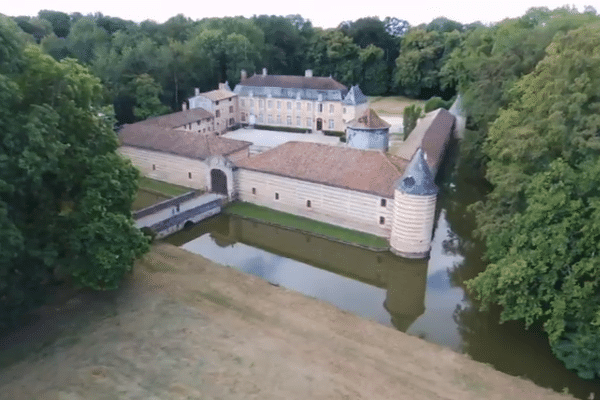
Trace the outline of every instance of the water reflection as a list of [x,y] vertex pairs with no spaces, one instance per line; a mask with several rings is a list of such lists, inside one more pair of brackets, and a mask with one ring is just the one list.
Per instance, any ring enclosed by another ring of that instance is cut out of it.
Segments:
[[234,217],[220,216],[183,233],[171,237],[168,241],[225,265],[229,265],[248,273],[260,276],[272,283],[286,287],[331,303],[342,309],[404,331],[425,311],[425,298],[427,278],[427,262],[403,259],[388,252],[376,252],[285,229]]

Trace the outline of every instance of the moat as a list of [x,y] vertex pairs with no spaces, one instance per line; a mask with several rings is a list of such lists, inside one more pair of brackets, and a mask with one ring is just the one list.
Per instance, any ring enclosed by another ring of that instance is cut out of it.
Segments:
[[467,174],[457,171],[450,173],[454,157],[450,156],[438,177],[441,190],[430,259],[424,260],[407,260],[386,252],[375,252],[298,232],[232,216],[220,215],[169,237],[167,241],[219,263],[263,278],[271,283],[329,302],[341,309],[469,355],[475,360],[490,364],[500,371],[529,379],[539,385],[561,391],[565,388],[581,399],[586,399],[592,391],[600,395],[600,380],[586,381],[567,369],[552,355],[543,330],[535,326],[526,330],[521,322],[499,323],[499,310],[495,308],[482,312],[466,290],[464,282],[478,274],[484,267],[482,246],[472,237],[475,221],[466,206],[482,198],[479,185],[466,179]]

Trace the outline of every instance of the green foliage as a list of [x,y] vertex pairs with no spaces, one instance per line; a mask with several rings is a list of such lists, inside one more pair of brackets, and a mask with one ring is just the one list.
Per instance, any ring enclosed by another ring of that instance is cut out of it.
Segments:
[[408,106],[404,108],[403,117],[403,129],[404,141],[414,129],[416,127],[418,119],[423,116],[423,112],[422,108],[414,104]]
[[600,323],[600,263],[596,254],[600,240],[600,191],[597,184],[600,177],[600,22],[557,36],[547,48],[547,56],[529,73],[515,83],[510,92],[511,104],[501,111],[491,127],[483,148],[488,159],[486,177],[494,187],[486,202],[478,206],[479,231],[486,236],[487,255],[491,263],[484,272],[469,283],[485,304],[497,303],[503,306],[502,319],[524,319],[528,325],[541,320],[553,350],[568,368],[575,369],[584,379],[600,375],[600,340],[597,334]]
[[160,102],[160,96],[162,91],[161,87],[157,84],[151,76],[147,74],[142,74],[135,78],[132,83],[133,87],[132,92],[134,93],[136,100],[136,105],[133,112],[136,118],[140,120],[144,120],[150,117],[162,115],[167,113],[171,110]]
[[43,301],[48,287],[55,279],[55,274],[71,276],[75,283],[98,289],[109,289],[117,286],[123,274],[132,268],[133,260],[147,250],[148,242],[134,225],[130,209],[137,185],[137,171],[115,152],[118,145],[110,109],[102,106],[102,88],[98,79],[91,76],[86,69],[70,58],[59,63],[33,45],[24,48],[11,34],[11,24],[0,16],[0,54],[12,54],[10,62],[0,61],[0,217],[0,313],[3,324]]
[[443,108],[447,110],[452,106],[453,100],[453,99],[446,101],[439,97],[432,97],[425,103],[424,108],[424,112],[427,113],[431,111],[435,110],[439,108]]

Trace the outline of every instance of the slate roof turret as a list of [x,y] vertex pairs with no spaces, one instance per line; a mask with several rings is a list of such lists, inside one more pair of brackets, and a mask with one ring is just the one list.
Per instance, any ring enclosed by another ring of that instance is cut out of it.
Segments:
[[425,196],[437,194],[439,189],[435,184],[433,175],[427,163],[425,154],[421,147],[418,149],[410,162],[406,168],[403,175],[396,185],[396,188],[401,191],[408,194],[419,195]]
[[363,94],[358,85],[353,85],[355,86],[352,86],[348,93],[345,97],[343,101],[343,104],[350,105],[357,105],[366,103],[368,101],[367,97]]

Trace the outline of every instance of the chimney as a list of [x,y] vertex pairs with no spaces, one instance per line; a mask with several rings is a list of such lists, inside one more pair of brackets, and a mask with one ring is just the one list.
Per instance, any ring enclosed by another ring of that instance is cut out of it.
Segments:
[[262,75],[265,76],[267,75],[267,68],[263,68],[262,71]]
[[242,69],[241,72],[241,81],[245,80],[246,78],[247,80],[247,71],[244,69]]
[[305,70],[305,77],[313,77],[313,73],[312,69],[309,69]]
[[226,90],[225,83],[219,83],[218,88],[220,90]]
[[200,92],[199,88],[195,88],[195,96],[199,96]]
[[188,103],[184,102],[182,104],[182,111],[186,111],[187,109],[187,104]]

